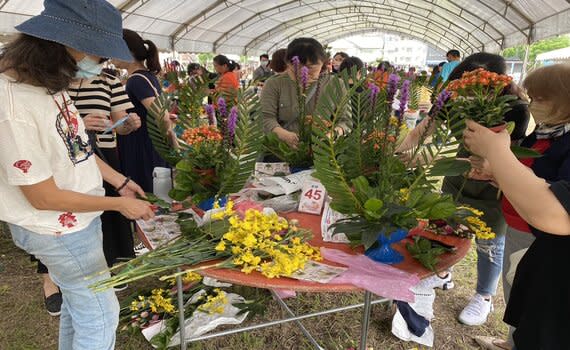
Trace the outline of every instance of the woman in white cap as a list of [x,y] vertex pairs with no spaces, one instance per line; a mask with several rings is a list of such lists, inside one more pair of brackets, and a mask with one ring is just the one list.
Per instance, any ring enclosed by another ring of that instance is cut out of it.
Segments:
[[[114,349],[115,333],[118,321],[119,306],[113,290],[94,294],[88,286],[110,275],[97,273],[107,268],[102,248],[100,213],[105,210],[119,211],[129,219],[148,219],[154,215],[147,202],[135,199],[135,194],[145,195],[139,186],[104,163],[93,154],[82,120],[65,91],[74,77],[100,74],[100,58],[133,59],[122,37],[121,14],[110,4],[101,0],[79,1],[49,0],[44,3],[45,11],[16,27],[22,34],[5,46],[0,58],[0,209],[0,220],[8,222],[15,245],[38,257],[49,269],[50,275],[62,291],[63,299],[60,323],[59,349]],[[103,180],[115,187],[122,197],[104,197]]]

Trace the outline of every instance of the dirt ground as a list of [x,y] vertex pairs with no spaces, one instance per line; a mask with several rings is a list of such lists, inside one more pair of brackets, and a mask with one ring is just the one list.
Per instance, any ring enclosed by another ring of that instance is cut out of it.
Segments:
[[[40,277],[35,272],[35,265],[31,263],[27,254],[14,246],[5,227],[0,224],[0,308],[5,311],[0,313],[0,350],[42,350],[57,349],[58,327],[58,318],[50,317],[44,309]],[[435,305],[435,319],[433,323],[435,342],[433,350],[479,349],[472,337],[479,335],[504,336],[507,328],[501,320],[504,309],[501,288],[495,301],[495,311],[483,327],[465,327],[457,321],[457,316],[473,294],[476,280],[476,259],[474,249],[468,256],[454,268],[455,288],[446,292],[438,290]],[[187,349],[250,349],[255,350],[312,349],[294,324],[286,324],[208,341],[191,343]],[[360,332],[361,310],[357,310],[314,318],[303,322],[306,327],[321,343],[326,350],[343,350],[357,346]],[[392,310],[382,305],[375,305],[372,310],[372,318],[367,345],[375,350],[400,350],[423,349],[416,344],[403,342],[390,333]],[[287,300],[288,305],[299,314],[313,312],[337,306],[362,302],[362,294],[324,294],[300,294],[297,298]],[[120,350],[146,350],[152,348],[140,334],[119,333],[116,348]],[[275,301],[270,301],[267,306],[267,314],[245,321],[249,325],[286,316]],[[136,291],[137,284],[118,294],[120,298]],[[150,281],[142,281],[139,286]]]

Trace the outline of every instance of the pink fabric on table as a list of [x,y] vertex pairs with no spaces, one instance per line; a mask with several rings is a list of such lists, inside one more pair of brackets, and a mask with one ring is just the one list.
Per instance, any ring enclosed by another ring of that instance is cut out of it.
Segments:
[[250,209],[253,209],[259,211],[263,211],[264,208],[260,203],[249,200],[246,200],[235,203],[234,208],[234,209],[239,215],[244,216],[245,216],[245,212]]
[[348,283],[371,292],[381,297],[408,302],[414,302],[414,294],[409,290],[420,282],[418,276],[398,269],[394,267],[376,262],[363,255],[352,255],[339,250],[321,247],[321,253],[324,259],[347,266],[348,270],[332,280],[331,283]]

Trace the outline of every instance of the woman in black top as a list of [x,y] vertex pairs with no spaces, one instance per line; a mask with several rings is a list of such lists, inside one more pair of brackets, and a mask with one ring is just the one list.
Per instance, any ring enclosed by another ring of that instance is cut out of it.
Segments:
[[505,312],[504,321],[516,328],[513,336],[516,350],[561,350],[569,348],[567,335],[570,334],[570,273],[568,269],[570,263],[570,183],[563,181],[550,184],[530,171],[513,155],[509,148],[510,143],[507,132],[495,133],[469,120],[464,135],[465,143],[471,152],[485,158],[488,162],[495,181],[522,218],[529,224],[536,238],[518,264],[508,304]]
[[[483,219],[492,229],[496,236],[493,240],[477,240],[477,280],[476,293],[459,316],[459,320],[466,325],[474,326],[484,324],[493,307],[491,298],[496,292],[499,278],[501,274],[505,241],[506,225],[502,212],[498,189],[489,183],[470,179],[466,179],[462,176],[445,177],[441,191],[451,194],[461,202],[480,210],[484,213]],[[500,56],[487,53],[477,53],[468,57],[454,69],[450,76],[449,80],[460,79],[463,73],[481,68],[500,74],[506,74],[506,61]],[[512,106],[512,110],[505,114],[504,119],[515,123],[515,129],[511,135],[512,142],[516,142],[524,138],[530,116],[528,110],[528,103],[520,97]],[[416,146],[430,124],[427,117],[414,129],[408,135],[399,148],[399,152],[405,151]],[[456,156],[463,159],[469,157],[469,153],[463,149]],[[511,93],[516,94],[516,88],[513,84]]]

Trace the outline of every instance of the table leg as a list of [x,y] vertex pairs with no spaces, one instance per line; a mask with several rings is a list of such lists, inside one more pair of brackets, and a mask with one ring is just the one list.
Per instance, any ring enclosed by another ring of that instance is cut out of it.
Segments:
[[[187,350],[186,342],[185,331],[185,322],[184,307],[183,294],[182,275],[178,275],[176,278],[177,290],[178,305],[179,313],[179,317],[180,339],[180,350]],[[178,267],[177,272],[182,271]]]
[[371,309],[371,305],[372,293],[368,291],[365,291],[364,298],[364,303],[362,319],[361,330],[361,336],[359,350],[366,350],[367,341],[367,337],[369,328]]
[[[314,338],[310,333],[299,320],[295,320],[294,323],[295,322],[305,336],[313,345],[316,349],[320,350],[324,350]],[[283,309],[291,316],[296,317],[296,316],[288,306],[278,294],[273,290],[271,290],[271,292],[277,302],[278,302],[282,309]]]

